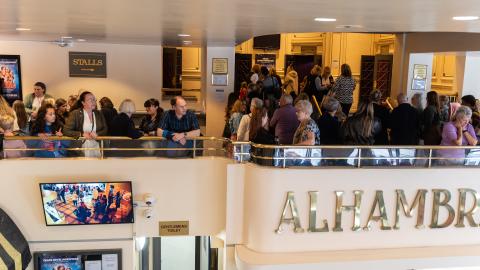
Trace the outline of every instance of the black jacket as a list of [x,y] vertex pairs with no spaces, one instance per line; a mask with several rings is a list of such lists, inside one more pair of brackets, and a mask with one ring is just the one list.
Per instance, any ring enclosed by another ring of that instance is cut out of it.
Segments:
[[343,145],[343,137],[341,124],[337,117],[333,117],[328,113],[324,113],[319,119],[317,123],[320,131],[321,137],[321,145]]
[[389,145],[387,128],[389,127],[389,123],[390,111],[385,107],[381,105],[375,103],[373,104],[374,108],[374,117],[379,119],[382,127],[380,131],[375,137],[375,145]]
[[373,145],[375,142],[375,138],[381,131],[381,121],[375,116],[373,125],[372,134],[369,136],[363,136],[362,133],[363,124],[361,120],[361,116],[357,116],[353,116],[348,118],[343,126],[344,130],[345,138],[344,136],[344,141],[346,145]]
[[120,136],[129,137],[133,139],[135,139],[139,138],[143,136],[142,132],[141,132],[135,128],[134,123],[128,115],[124,113],[120,113],[113,119],[111,124],[111,128],[108,133],[112,136]]
[[391,129],[391,141],[392,145],[419,145],[420,129],[420,120],[418,116],[418,111],[408,103],[403,103],[394,109],[391,114],[390,119],[389,125]]

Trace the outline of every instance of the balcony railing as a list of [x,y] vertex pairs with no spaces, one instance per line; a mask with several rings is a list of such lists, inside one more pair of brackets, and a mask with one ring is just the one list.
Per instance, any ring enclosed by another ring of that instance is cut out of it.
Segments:
[[459,166],[464,167],[480,167],[480,146],[457,147],[445,146],[302,146],[280,145],[264,145],[245,142],[233,142],[227,139],[211,137],[200,137],[189,139],[184,145],[159,137],[145,137],[135,140],[124,137],[100,137],[95,140],[77,139],[66,137],[17,137],[4,138],[4,148],[1,158],[5,159],[60,158],[97,158],[95,159],[148,157],[163,158],[194,158],[208,156],[225,157],[230,158],[240,163],[250,162],[263,166],[269,166],[285,168],[292,167],[331,168],[339,167],[358,168],[385,167],[401,167],[423,168]]

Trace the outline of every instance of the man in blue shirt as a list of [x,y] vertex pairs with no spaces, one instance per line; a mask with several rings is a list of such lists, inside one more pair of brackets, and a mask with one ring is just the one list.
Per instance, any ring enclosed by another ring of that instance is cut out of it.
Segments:
[[165,113],[164,114],[163,118],[160,122],[157,130],[157,134],[168,139],[181,144],[181,145],[185,145],[188,138],[200,136],[200,128],[198,120],[194,112],[187,110],[187,106],[186,102],[182,96],[178,96],[171,100],[172,109]]

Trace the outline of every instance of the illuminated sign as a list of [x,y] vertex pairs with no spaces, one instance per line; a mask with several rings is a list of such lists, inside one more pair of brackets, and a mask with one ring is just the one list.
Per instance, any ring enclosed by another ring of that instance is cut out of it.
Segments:
[[69,52],[69,71],[70,77],[84,77],[103,78],[107,78],[106,67],[106,53],[88,52]]

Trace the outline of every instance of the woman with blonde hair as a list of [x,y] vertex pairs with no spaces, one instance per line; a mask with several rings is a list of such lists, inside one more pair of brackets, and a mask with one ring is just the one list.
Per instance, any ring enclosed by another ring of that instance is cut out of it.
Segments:
[[286,94],[291,94],[292,90],[295,94],[295,96],[298,95],[298,74],[294,69],[293,65],[291,64],[290,64],[287,69],[284,81],[285,81],[284,87],[286,90]]
[[19,130],[18,122],[17,117],[15,112],[10,106],[3,96],[0,95],[0,116],[5,115],[9,115],[13,117],[15,119],[14,124],[13,130],[14,132]]
[[132,115],[136,112],[136,108],[134,102],[130,99],[126,99],[121,102],[119,109],[119,114],[113,118],[110,131],[109,132],[111,136],[116,136],[129,137],[135,139],[142,137],[143,133],[137,129],[135,127],[133,120],[131,119]]
[[312,105],[309,101],[301,100],[295,104],[297,118],[300,123],[294,135],[293,140],[293,145],[320,145],[320,131],[315,121],[310,117],[313,111]]
[[233,104],[231,111],[231,114],[229,120],[229,126],[231,133],[231,139],[236,141],[237,137],[237,133],[240,123],[241,120],[243,116],[244,111],[244,105],[242,101],[238,100]]

